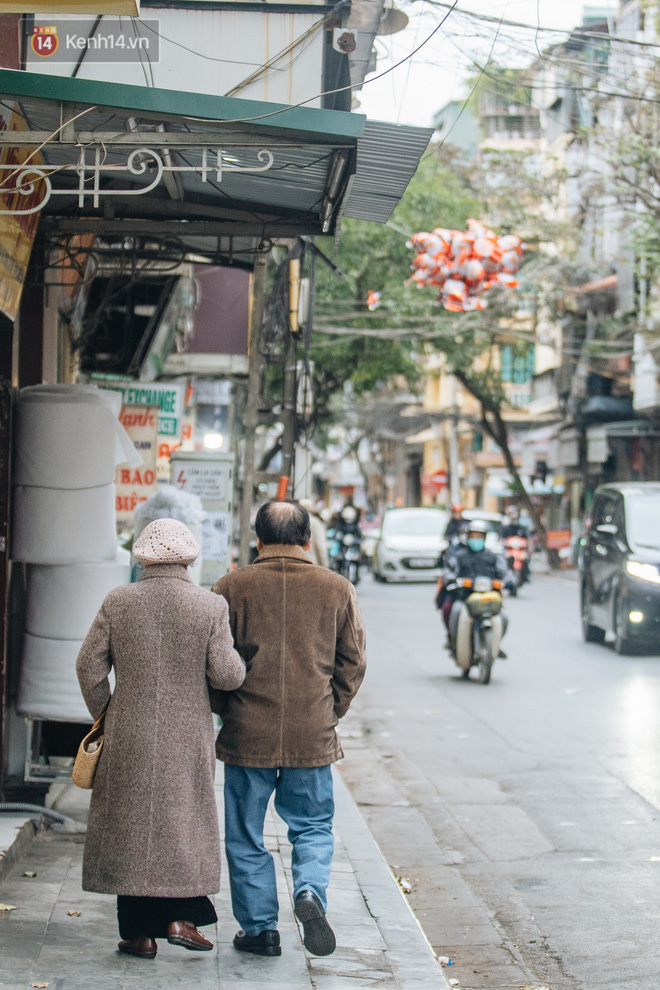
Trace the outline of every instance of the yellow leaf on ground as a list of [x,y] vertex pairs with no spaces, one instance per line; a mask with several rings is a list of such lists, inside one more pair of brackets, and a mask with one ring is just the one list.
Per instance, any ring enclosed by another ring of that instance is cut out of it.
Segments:
[[13,906],[8,904],[0,903],[0,912],[9,912],[15,910],[16,910],[16,906]]
[[39,988],[39,990],[43,990],[43,988],[47,988],[50,984],[47,982],[34,982],[30,985],[35,988]]
[[68,912],[67,910],[67,915],[73,917],[79,917],[81,916],[81,912],[74,910],[69,910]]

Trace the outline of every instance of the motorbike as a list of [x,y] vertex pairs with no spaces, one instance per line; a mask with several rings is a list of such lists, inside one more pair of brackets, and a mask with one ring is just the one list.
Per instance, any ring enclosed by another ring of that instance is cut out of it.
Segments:
[[351,533],[345,533],[328,530],[328,554],[330,567],[338,573],[347,578],[353,585],[357,585],[360,577],[361,541],[358,535]]
[[502,582],[488,577],[457,578],[446,590],[461,589],[461,597],[454,601],[449,620],[449,628],[453,659],[461,670],[464,678],[469,678],[472,667],[478,668],[480,682],[487,685],[490,681],[493,664],[500,651],[500,644],[504,629],[502,610]]
[[529,562],[529,539],[525,536],[518,535],[506,537],[504,541],[504,550],[509,571],[510,579],[507,583],[512,597],[516,596],[519,588],[529,580],[528,574]]

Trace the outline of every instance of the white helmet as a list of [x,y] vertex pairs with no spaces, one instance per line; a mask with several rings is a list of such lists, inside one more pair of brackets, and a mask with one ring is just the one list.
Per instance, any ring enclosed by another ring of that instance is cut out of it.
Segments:
[[488,532],[488,526],[484,521],[480,520],[473,520],[469,522],[467,529],[467,533],[471,533],[475,532],[483,534],[485,536]]

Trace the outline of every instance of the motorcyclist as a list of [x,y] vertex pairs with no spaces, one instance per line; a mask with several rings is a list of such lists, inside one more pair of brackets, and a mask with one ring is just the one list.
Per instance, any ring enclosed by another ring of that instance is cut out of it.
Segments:
[[[529,533],[527,527],[520,521],[520,509],[516,506],[510,506],[507,511],[506,521],[502,529],[501,539],[504,541],[512,537],[518,537],[523,538],[529,542]],[[529,581],[529,555],[523,564],[522,575],[523,581]]]
[[444,536],[450,542],[459,536],[462,528],[466,526],[466,521],[463,517],[463,507],[457,503],[451,506],[451,516],[445,529]]
[[361,532],[359,524],[360,511],[353,503],[351,499],[349,499],[338,514],[335,525],[335,533],[339,536],[349,533],[357,537],[361,537]]
[[444,622],[449,635],[449,621],[454,600],[467,598],[471,590],[453,586],[457,578],[468,578],[487,577],[493,580],[504,580],[507,570],[506,562],[502,556],[486,548],[486,535],[488,528],[484,521],[474,520],[469,523],[466,544],[457,546],[454,553],[445,559],[444,571],[436,597],[436,607],[441,610]]
[[524,524],[520,521],[520,511],[517,506],[512,506],[507,510],[506,517],[506,521],[502,529],[502,539],[507,539],[508,537],[517,536],[528,538],[529,534],[527,529]]

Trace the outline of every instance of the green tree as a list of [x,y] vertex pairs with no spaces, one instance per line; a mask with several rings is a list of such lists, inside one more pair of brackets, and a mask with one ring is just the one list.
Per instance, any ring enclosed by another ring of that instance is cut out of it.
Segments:
[[[315,366],[314,383],[321,402],[320,421],[332,415],[332,396],[349,385],[356,395],[371,393],[395,375],[403,375],[410,385],[420,378],[420,357],[434,349],[446,355],[447,367],[476,398],[482,410],[478,426],[492,438],[502,451],[514,483],[542,535],[544,531],[536,508],[526,493],[509,448],[507,427],[503,414],[507,401],[495,352],[506,327],[515,346],[526,347],[534,334],[540,311],[557,314],[565,288],[571,283],[572,262],[557,252],[556,245],[570,243],[565,227],[553,220],[553,210],[540,207],[556,197],[561,176],[541,180],[535,155],[510,152],[482,153],[478,165],[460,166],[455,148],[429,149],[388,226],[346,221],[336,260],[344,278],[338,278],[328,271],[319,279],[315,325],[321,332],[315,333],[310,351]],[[519,291],[491,289],[487,310],[471,313],[449,313],[435,304],[437,290],[405,285],[413,255],[405,243],[411,234],[439,226],[464,230],[468,217],[484,219],[502,233],[515,232],[525,237],[529,249],[519,276]],[[382,307],[369,314],[365,300],[369,290],[382,292]],[[532,332],[527,334],[515,331],[523,310],[531,320]],[[545,243],[554,244],[553,251],[544,250]]]

